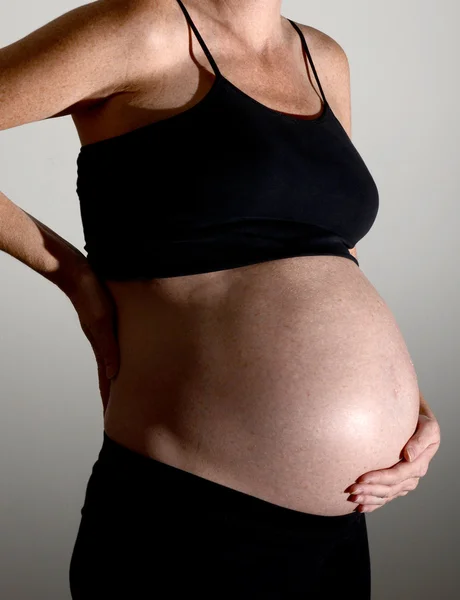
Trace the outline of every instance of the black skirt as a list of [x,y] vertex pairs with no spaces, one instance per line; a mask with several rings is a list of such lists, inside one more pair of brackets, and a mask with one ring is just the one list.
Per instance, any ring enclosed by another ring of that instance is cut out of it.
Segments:
[[371,596],[370,557],[365,514],[356,512],[338,516],[320,516],[285,508],[139,454],[115,442],[104,431],[102,447],[88,482],[78,531],[70,562],[69,577],[72,600],[106,600],[117,598],[129,600],[166,599],[192,595],[207,598],[293,598],[369,600]]

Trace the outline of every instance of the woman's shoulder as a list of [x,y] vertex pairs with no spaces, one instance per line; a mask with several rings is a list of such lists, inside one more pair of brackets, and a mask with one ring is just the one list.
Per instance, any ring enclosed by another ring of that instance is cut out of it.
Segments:
[[326,97],[334,113],[351,138],[351,101],[350,78],[350,67],[347,55],[341,44],[335,39],[326,33],[314,27],[296,22],[304,36]]
[[300,23],[293,21],[297,24],[304,35],[311,54],[318,58],[318,60],[329,60],[332,58],[339,62],[348,60],[346,53],[342,45],[334,38],[325,32],[318,29],[310,25]]

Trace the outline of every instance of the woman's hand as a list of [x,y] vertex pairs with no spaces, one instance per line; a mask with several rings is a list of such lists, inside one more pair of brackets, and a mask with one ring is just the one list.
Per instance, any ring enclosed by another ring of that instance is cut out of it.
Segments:
[[72,292],[67,294],[77,312],[81,326],[93,349],[97,363],[99,386],[102,399],[104,415],[109,399],[111,378],[115,377],[119,369],[119,352],[116,328],[116,306],[110,291],[88,266],[81,271],[73,281]]
[[359,503],[355,512],[372,512],[398,497],[407,495],[409,491],[415,490],[418,485],[420,478],[426,475],[431,460],[438,450],[440,443],[440,429],[436,418],[427,405],[422,402],[416,430],[403,449],[403,459],[390,468],[369,472],[359,477],[345,492],[350,494],[349,501]]

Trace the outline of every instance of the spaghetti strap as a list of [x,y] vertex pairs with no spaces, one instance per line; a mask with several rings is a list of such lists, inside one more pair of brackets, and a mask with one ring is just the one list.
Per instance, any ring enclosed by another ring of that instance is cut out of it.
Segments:
[[290,19],[288,19],[291,24],[297,32],[301,38],[302,46],[309,59],[312,69],[320,90],[324,102],[327,106],[328,103],[323,90],[314,64],[309,50],[306,41],[305,37],[300,29],[296,23]]
[[191,18],[189,13],[185,6],[183,5],[182,0],[177,0],[186,18],[201,46],[213,69],[216,76],[221,77],[221,73],[212,55],[203,39],[194,23]]

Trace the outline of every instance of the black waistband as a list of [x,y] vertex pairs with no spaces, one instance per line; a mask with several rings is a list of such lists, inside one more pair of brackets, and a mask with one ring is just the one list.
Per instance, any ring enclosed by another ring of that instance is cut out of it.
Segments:
[[186,471],[135,452],[110,438],[104,430],[102,447],[93,469],[93,476],[104,485],[104,479],[111,481],[111,493],[122,494],[129,499],[129,495],[138,495],[147,498],[152,490],[157,501],[164,500],[165,504],[174,509],[210,514],[214,511],[221,514],[225,512],[231,517],[269,524],[287,529],[291,529],[297,533],[307,532],[311,535],[339,534],[363,518],[365,514],[354,512],[343,515],[329,516],[306,513],[281,506]]

